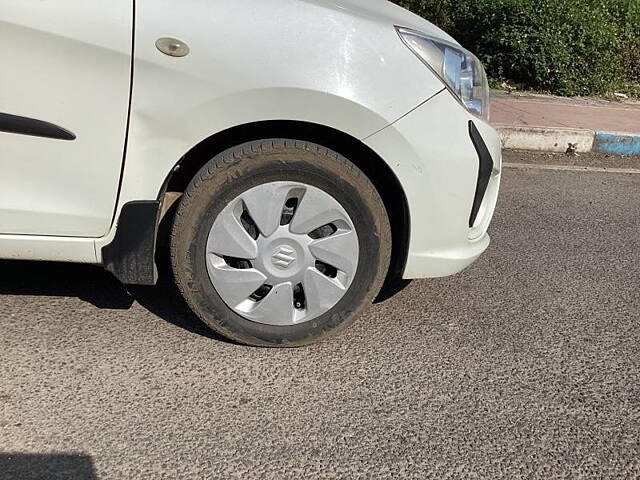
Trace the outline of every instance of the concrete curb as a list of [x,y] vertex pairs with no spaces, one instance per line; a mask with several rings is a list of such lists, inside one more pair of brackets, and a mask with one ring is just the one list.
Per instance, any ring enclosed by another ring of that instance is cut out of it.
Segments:
[[640,134],[636,134],[609,132],[599,132],[591,130],[581,129],[519,126],[495,125],[501,136],[504,148],[565,153],[569,149],[578,153],[587,153],[592,152],[619,155],[640,155]]
[[607,153],[621,155],[640,155],[640,134],[613,133],[605,132],[595,132],[594,143],[594,147],[593,151],[601,153]]

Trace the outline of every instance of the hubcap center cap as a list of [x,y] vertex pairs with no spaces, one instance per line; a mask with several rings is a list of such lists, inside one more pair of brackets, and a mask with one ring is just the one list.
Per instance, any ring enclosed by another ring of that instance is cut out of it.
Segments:
[[289,268],[296,260],[297,257],[296,252],[293,248],[285,244],[286,245],[281,245],[276,248],[271,256],[271,260],[273,265],[278,268],[285,270]]
[[281,226],[268,238],[261,237],[257,240],[258,256],[253,265],[268,277],[269,282],[279,282],[286,281],[297,282],[301,281],[305,269],[313,264],[311,255],[308,248],[308,243],[312,240],[305,235],[296,235],[289,232],[287,226]]

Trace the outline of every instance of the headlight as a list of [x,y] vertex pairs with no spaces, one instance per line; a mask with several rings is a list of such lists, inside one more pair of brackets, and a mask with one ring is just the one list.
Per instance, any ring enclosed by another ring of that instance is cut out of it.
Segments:
[[485,119],[489,118],[489,89],[485,71],[481,63],[473,54],[457,45],[429,36],[413,30],[401,27],[395,27],[402,40],[412,52],[430,68],[435,74],[439,76],[447,87],[470,112]]

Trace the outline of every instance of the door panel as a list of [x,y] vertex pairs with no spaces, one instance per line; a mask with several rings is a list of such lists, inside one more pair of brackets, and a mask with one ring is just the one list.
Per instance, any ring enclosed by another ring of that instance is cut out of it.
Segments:
[[[115,205],[122,163],[128,111],[131,71],[133,0],[0,0],[0,80],[0,233],[61,236],[100,237],[109,231]],[[25,129],[36,126],[38,121],[40,130],[25,133]],[[10,121],[14,121],[13,129],[4,128]],[[57,130],[58,136],[45,134]]]

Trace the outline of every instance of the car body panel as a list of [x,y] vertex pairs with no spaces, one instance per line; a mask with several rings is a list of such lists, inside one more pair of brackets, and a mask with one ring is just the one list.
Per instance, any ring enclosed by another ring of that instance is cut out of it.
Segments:
[[[115,192],[113,172],[99,165],[95,171],[75,168],[86,175],[100,175],[111,190],[112,209],[91,226],[91,232],[104,231],[100,238],[64,238],[59,231],[56,236],[0,235],[0,257],[60,260],[102,263],[101,249],[115,239],[121,208],[129,202],[158,200],[166,180],[180,159],[203,140],[232,128],[261,121],[284,120],[320,124],[362,141],[384,160],[399,180],[408,200],[411,219],[409,256],[404,274],[406,278],[445,276],[467,267],[490,243],[486,230],[493,211],[499,183],[500,141],[490,125],[468,113],[436,77],[398,38],[394,25],[409,27],[449,41],[453,39],[428,22],[384,0],[280,0],[267,2],[252,0],[149,0],[136,2],[132,93],[126,155],[118,197]],[[468,122],[473,120],[493,155],[497,168],[476,226],[470,230],[468,223],[478,172],[478,157],[468,133]],[[180,58],[163,55],[154,44],[160,37],[175,37],[188,45],[191,53]],[[67,182],[85,189],[92,183],[78,175]],[[126,44],[126,20],[114,27]],[[113,151],[107,163],[118,161]],[[80,214],[91,205],[78,205]],[[94,193],[84,192],[89,200]]]
[[[127,156],[119,206],[129,201],[156,198],[160,186],[178,160],[196,144],[214,134],[239,125],[268,120],[295,120],[325,125],[360,139],[380,130],[443,88],[441,82],[417,60],[398,38],[391,19],[380,15],[354,16],[351,10],[340,7],[354,2],[303,2],[296,0],[261,2],[251,0],[192,0],[183,3],[161,0],[154,2],[138,2],[137,12],[133,96]],[[190,46],[190,54],[180,59],[163,55],[155,47],[156,39],[164,36],[176,37]],[[245,22],[237,23],[238,11],[244,12]]]
[[122,165],[129,99],[133,12],[131,0],[116,0],[109,2],[86,2],[82,0],[43,1],[29,0],[0,0],[0,61],[3,65],[0,77],[0,112],[47,122],[72,132],[76,139],[70,141],[0,132],[0,233],[11,234],[93,237],[105,236],[111,226]]
[[[402,185],[408,200],[411,222],[409,250],[404,278],[440,277],[456,273],[472,263],[489,245],[489,238],[486,231],[494,209],[499,186],[501,163],[501,141],[496,132],[484,121],[468,113],[448,91],[443,91],[395,123],[365,140],[366,144],[387,161]],[[494,170],[477,223],[478,229],[469,229],[469,221],[478,175],[479,164],[478,155],[469,136],[468,122],[472,120],[481,133],[494,160]]]

